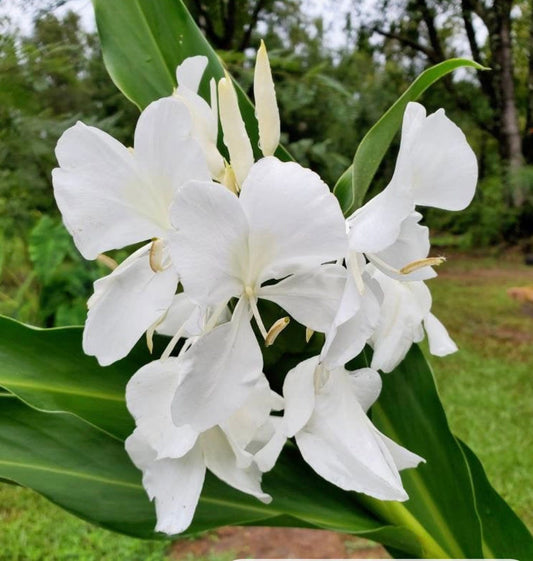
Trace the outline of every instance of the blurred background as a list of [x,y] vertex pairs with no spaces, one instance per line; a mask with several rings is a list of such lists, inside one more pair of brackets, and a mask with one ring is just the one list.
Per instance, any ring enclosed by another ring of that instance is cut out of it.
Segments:
[[[350,163],[360,139],[423,69],[449,58],[463,55],[491,68],[490,72],[463,70],[435,85],[420,99],[430,112],[442,107],[464,131],[478,157],[480,172],[479,190],[470,208],[460,213],[425,210],[425,223],[432,229],[433,254],[449,257],[430,287],[434,296],[434,311],[446,325],[462,350],[455,356],[432,361],[452,428],[478,452],[495,487],[533,528],[533,403],[531,388],[533,329],[533,260],[533,1],[525,0],[185,0],[193,16],[233,74],[250,94],[255,53],[261,38],[269,49],[280,110],[284,143],[296,160],[318,172],[331,187]],[[130,146],[138,110],[119,93],[104,69],[90,0],[0,0],[0,313],[34,325],[50,327],[83,323],[93,281],[108,272],[95,262],[83,261],[64,229],[52,195],[51,171],[55,165],[54,148],[61,133],[78,120],[99,127]],[[0,560],[100,559],[165,559],[175,555],[209,555],[210,548],[169,550],[168,543],[145,543],[86,526],[30,492],[5,485],[0,486]],[[392,175],[398,139],[378,172],[370,197],[383,188]],[[355,555],[368,544],[346,539],[348,549],[333,556]],[[222,541],[220,534],[202,540]]]

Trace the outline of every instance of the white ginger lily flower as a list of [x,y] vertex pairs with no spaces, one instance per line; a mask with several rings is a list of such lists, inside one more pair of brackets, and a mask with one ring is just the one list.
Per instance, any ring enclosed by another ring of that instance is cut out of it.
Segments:
[[[341,258],[346,249],[346,234],[341,210],[336,199],[316,174],[294,163],[283,163],[272,156],[255,163],[244,183],[240,197],[212,183],[191,183],[181,190],[172,211],[172,219],[180,228],[171,238],[170,247],[173,260],[178,264],[184,289],[190,299],[199,305],[219,307],[234,297],[247,301],[264,338],[268,334],[257,311],[257,299],[263,298],[278,304],[298,321],[316,331],[325,332],[333,320],[344,285],[345,271],[341,266],[321,264]],[[276,284],[264,284],[268,281],[282,279]]]
[[294,436],[304,459],[319,475],[344,490],[360,492],[384,500],[406,500],[408,496],[402,486],[399,470],[417,466],[423,459],[400,446],[378,431],[365,413],[378,397],[381,389],[381,380],[378,373],[368,368],[350,372],[342,368],[330,370],[319,362],[319,357],[313,357],[302,362],[288,373],[283,388],[285,407],[284,419],[288,437]]
[[[187,377],[188,353],[204,352],[199,343],[181,356],[152,362],[139,370],[129,382],[126,391],[127,404],[138,426],[126,442],[126,448],[135,465],[143,471],[143,484],[151,499],[155,498],[157,518],[156,530],[170,534],[182,532],[189,526],[198,502],[207,468],[228,485],[254,496],[266,503],[272,498],[261,490],[261,475],[272,468],[285,442],[285,436],[280,424],[281,419],[270,416],[271,411],[282,409],[282,398],[270,390],[267,380],[260,370],[250,377],[249,390],[246,398],[236,410],[217,415],[219,423],[204,430],[186,424],[177,427],[172,417],[171,408],[173,397],[183,389],[183,379]],[[253,369],[261,366],[261,358],[256,356],[255,364],[246,364]],[[227,324],[212,331],[207,337],[216,335]],[[206,412],[196,394],[196,407]],[[198,376],[195,381],[201,386],[201,380]],[[238,330],[235,336],[243,335]],[[235,345],[241,342],[236,337]],[[207,360],[214,360],[210,355]]]
[[452,210],[462,210],[470,203],[474,195],[477,178],[477,161],[461,130],[447,117],[442,109],[428,116],[423,106],[417,103],[408,103],[404,115],[400,148],[394,173],[389,185],[380,193],[352,215],[348,220],[350,227],[350,251],[364,253],[371,262],[388,274],[408,280],[423,280],[435,276],[430,266],[440,263],[439,258],[426,260],[428,247],[427,230],[417,224],[420,216],[412,213],[417,205]]
[[207,57],[198,55],[185,59],[182,64],[177,67],[176,74],[178,86],[173,95],[179,100],[186,104],[192,116],[192,135],[200,144],[204,152],[212,178],[221,181],[225,171],[224,160],[217,147],[218,129],[218,109],[215,79],[210,79],[210,105],[198,94],[200,82],[208,64]]
[[402,282],[395,280],[370,266],[368,268],[374,280],[378,282],[383,291],[384,296],[381,309],[379,322],[370,340],[374,352],[371,367],[386,372],[390,372],[403,360],[413,342],[420,342],[424,337],[424,329],[427,334],[431,353],[437,356],[444,356],[457,351],[457,347],[442,324],[431,312],[432,301],[430,291],[423,281]]
[[97,357],[103,366],[125,356],[143,333],[165,313],[176,291],[178,275],[172,267],[165,241],[173,228],[170,222],[169,209],[180,187],[191,180],[208,180],[210,175],[202,150],[191,136],[192,124],[190,113],[184,103],[168,98],[151,103],[140,116],[135,132],[134,149],[130,150],[102,131],[79,122],[64,133],[58,142],[56,153],[60,167],[53,171],[54,193],[66,227],[73,236],[75,244],[86,259],[93,259],[103,252],[148,240],[155,240],[133,254],[109,275],[95,283],[95,293],[89,302],[89,313],[84,333],[84,352]]

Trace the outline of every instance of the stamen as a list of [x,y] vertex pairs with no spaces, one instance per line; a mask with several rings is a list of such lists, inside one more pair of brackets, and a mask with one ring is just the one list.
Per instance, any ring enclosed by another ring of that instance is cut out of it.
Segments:
[[160,272],[164,270],[163,263],[162,264],[163,257],[164,243],[161,239],[157,238],[152,241],[152,244],[150,248],[149,259],[150,266],[154,273]]
[[431,257],[427,258],[414,261],[405,266],[400,269],[400,274],[408,274],[415,271],[428,266],[438,266],[446,261],[446,257]]
[[348,255],[347,264],[354,280],[356,286],[360,294],[363,294],[365,291],[365,286],[360,268],[357,259],[357,255],[353,254]]
[[228,302],[223,302],[215,309],[209,319],[206,323],[205,328],[203,332],[206,333],[212,330],[216,325],[218,320],[222,314],[225,310]]
[[178,342],[181,337],[182,337],[185,330],[185,322],[178,330],[167,345],[161,356],[161,360],[164,360],[170,357],[170,355],[174,349]]
[[97,261],[107,267],[111,270],[113,270],[117,268],[118,264],[114,259],[104,254],[101,254],[96,257]]
[[265,343],[266,347],[271,346],[282,331],[287,327],[290,322],[290,318],[288,316],[279,319],[273,324],[269,330],[265,339]]
[[252,313],[256,321],[256,323],[262,335],[265,340],[267,339],[268,335],[267,331],[260,316],[259,311],[257,305],[257,299],[253,290],[250,286],[245,286],[245,293],[248,299]]
[[309,342],[315,331],[307,327],[306,329],[305,340],[306,338],[306,343],[310,343]]

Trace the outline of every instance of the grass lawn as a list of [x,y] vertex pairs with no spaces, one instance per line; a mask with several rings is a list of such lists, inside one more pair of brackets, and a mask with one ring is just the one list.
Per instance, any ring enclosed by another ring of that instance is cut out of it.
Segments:
[[[429,283],[435,300],[433,312],[445,323],[460,348],[460,352],[450,357],[432,360],[439,387],[453,430],[471,446],[481,458],[495,487],[533,529],[533,433],[531,426],[533,415],[533,386],[531,380],[533,369],[533,317],[525,312],[521,304],[509,298],[505,289],[515,286],[533,285],[533,269],[521,265],[519,255],[485,258],[454,255],[441,267],[439,278]],[[0,483],[0,560],[5,561],[158,561],[167,559],[168,542],[146,542],[113,534],[80,521],[28,490]]]

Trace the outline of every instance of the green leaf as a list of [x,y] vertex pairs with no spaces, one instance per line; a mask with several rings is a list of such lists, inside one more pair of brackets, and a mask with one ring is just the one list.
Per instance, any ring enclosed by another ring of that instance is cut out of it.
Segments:
[[[200,86],[200,95],[209,102],[209,78],[221,79],[224,75],[224,68],[220,59],[204,37],[181,0],[112,0],[93,0],[97,25],[105,64],[111,78],[124,95],[142,109],[155,100],[172,94],[176,84],[175,70],[178,65],[188,56],[203,55],[208,58],[208,65]],[[260,156],[258,145],[258,128],[253,105],[240,87],[236,84],[240,107],[256,156]],[[292,159],[285,149],[279,147],[275,154],[282,160]]]
[[[14,397],[0,397],[0,477],[34,489],[65,509],[82,518],[112,530],[144,538],[165,537],[154,534],[155,519],[154,510],[141,486],[141,474],[130,462],[122,443],[69,414],[45,413],[28,407]],[[284,525],[325,528],[367,536],[400,549],[417,547],[415,538],[408,530],[384,525],[358,505],[353,497],[321,479],[305,465],[296,451],[290,449],[285,451],[274,471],[265,477],[264,488],[275,497],[271,505],[265,505],[254,498],[232,489],[213,476],[208,475],[193,523],[186,534],[191,534],[229,524]]]
[[474,61],[458,58],[448,60],[438,64],[424,71],[368,132],[359,145],[355,154],[352,166],[342,175],[335,186],[334,191],[346,216],[350,215],[362,205],[365,195],[380,164],[397,131],[400,129],[405,108],[410,101],[415,101],[431,85],[454,70],[461,67],[469,67],[481,70],[486,69]]
[[483,550],[486,558],[501,559],[505,558],[521,560],[533,559],[533,537],[527,528],[495,490],[491,485],[479,460],[469,447],[465,443],[459,442],[465,455],[471,472],[474,485],[477,512],[481,521],[483,538]]
[[49,329],[42,329],[25,326],[12,319],[0,317],[0,386],[4,387],[35,408],[48,411],[68,411],[119,438],[124,438],[133,431],[134,423],[125,406],[124,395],[126,383],[141,365],[152,360],[142,341],[126,359],[104,368],[100,367],[95,359],[84,354],[82,348],[82,328],[76,327]]
[[384,520],[394,524],[405,525],[418,535],[424,547],[424,557],[447,558],[483,558],[480,522],[477,515],[470,472],[460,445],[451,432],[437,391],[431,369],[418,346],[414,345],[404,360],[392,373],[383,375],[383,389],[378,401],[372,408],[372,419],[376,426],[396,442],[423,457],[427,462],[414,469],[402,471],[402,480],[410,498],[406,503],[376,501],[372,499],[365,500],[372,510],[382,516]]

